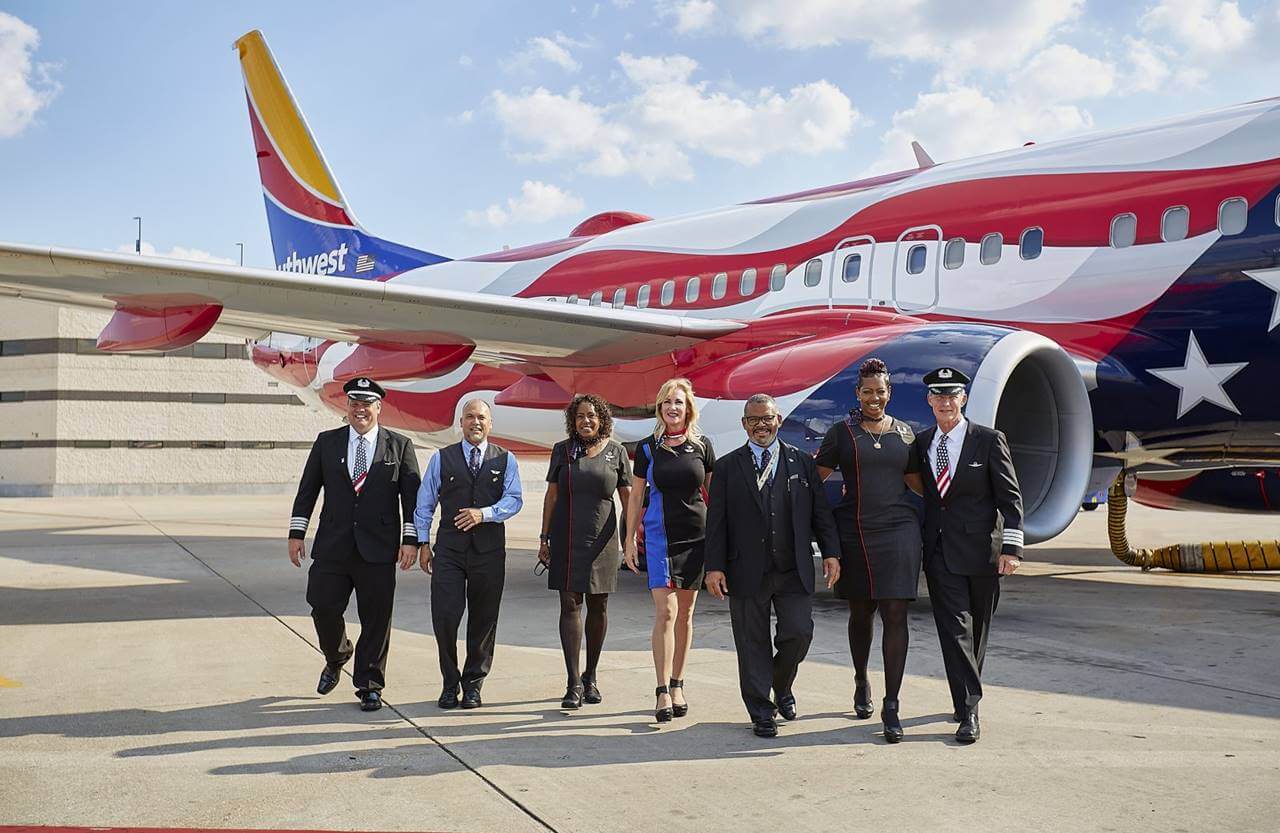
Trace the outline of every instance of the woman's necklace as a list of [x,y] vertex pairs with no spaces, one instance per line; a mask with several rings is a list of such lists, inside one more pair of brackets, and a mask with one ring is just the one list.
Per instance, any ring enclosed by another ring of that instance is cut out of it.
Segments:
[[684,442],[687,434],[687,429],[678,433],[664,433],[663,438],[666,443],[674,445],[678,445]]
[[[863,428],[873,439],[873,447],[877,449],[881,449],[881,440],[884,434],[887,432],[888,428],[883,428],[878,434],[873,432],[864,425]],[[877,425],[882,424],[887,416],[886,414],[876,421]],[[890,426],[892,426],[892,420],[890,420]]]

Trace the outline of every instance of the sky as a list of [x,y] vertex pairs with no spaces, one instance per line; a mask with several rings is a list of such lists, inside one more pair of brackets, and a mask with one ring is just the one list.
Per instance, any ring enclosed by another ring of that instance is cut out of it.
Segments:
[[564,236],[581,220],[600,211],[625,210],[662,218],[913,166],[910,142],[916,139],[940,162],[1101,129],[1116,128],[1280,94],[1280,3],[1212,0],[988,0],[976,4],[947,0],[606,0],[570,3],[472,1],[467,3],[231,2],[208,3],[0,2],[0,241],[131,252],[140,215],[145,253],[233,262],[243,242],[245,265],[273,265],[234,39],[261,28],[357,218],[373,234],[455,258]]

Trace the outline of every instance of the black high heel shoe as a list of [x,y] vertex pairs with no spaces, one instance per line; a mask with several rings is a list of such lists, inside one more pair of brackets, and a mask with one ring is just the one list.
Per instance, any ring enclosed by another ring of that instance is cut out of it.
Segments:
[[[670,722],[673,718],[673,709],[670,707],[655,707],[655,718],[656,722],[661,723]],[[668,687],[664,685],[655,687],[655,697],[659,697],[664,694],[669,694]]]
[[897,700],[884,699],[882,706],[882,719],[885,740],[892,745],[901,741],[904,736],[904,731],[898,715],[899,704]]
[[569,685],[561,703],[561,709],[574,710],[579,709],[583,706],[584,690],[582,686]]
[[866,719],[871,717],[874,712],[874,708],[871,698],[871,690],[869,681],[862,681],[855,684],[854,708],[855,714],[858,719]]
[[[687,715],[689,711],[688,703],[678,704],[674,703],[674,697],[673,702],[672,711],[675,718],[683,717]],[[668,687],[673,690],[679,687],[683,693],[684,684],[684,680],[672,678],[669,682]]]

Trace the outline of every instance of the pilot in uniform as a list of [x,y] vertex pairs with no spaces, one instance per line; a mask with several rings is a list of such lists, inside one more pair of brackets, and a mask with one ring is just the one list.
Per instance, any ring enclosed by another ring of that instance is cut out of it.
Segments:
[[326,661],[316,690],[325,695],[336,687],[342,666],[353,656],[353,648],[345,632],[344,613],[354,588],[361,627],[354,649],[353,681],[363,710],[373,711],[381,708],[395,586],[395,566],[408,570],[417,559],[416,534],[412,519],[420,477],[414,447],[407,437],[377,425],[385,390],[370,378],[360,377],[346,382],[348,424],[319,434],[307,459],[293,506],[289,532],[289,555],[296,567],[305,557],[304,538],[320,491],[324,489],[324,502],[313,546],[307,593],[319,643]]
[[928,401],[938,424],[918,434],[914,445],[924,477],[924,569],[954,708],[953,719],[961,723],[955,735],[959,743],[974,743],[980,736],[977,707],[982,696],[981,675],[991,620],[999,597],[999,578],[1013,573],[1019,566],[1023,547],[1023,505],[1007,440],[1002,432],[969,422],[962,413],[969,377],[955,368],[943,367],[924,375]]

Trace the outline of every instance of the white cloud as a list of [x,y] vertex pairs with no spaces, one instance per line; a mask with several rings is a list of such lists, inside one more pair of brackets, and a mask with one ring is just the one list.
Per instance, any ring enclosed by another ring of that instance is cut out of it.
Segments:
[[39,34],[37,30],[13,15],[0,11],[0,139],[18,135],[30,125],[39,111],[48,105],[60,90],[60,85],[49,76],[52,65],[45,63],[33,63],[31,59],[39,44]]
[[[234,265],[238,262],[233,259],[214,255],[209,252],[203,250],[181,246],[175,246],[166,252],[159,252],[153,243],[143,241],[141,245],[141,254],[145,256],[157,256],[162,258],[203,262],[225,265]],[[123,253],[135,253],[135,243],[118,245],[115,251]]]
[[1254,34],[1255,24],[1241,15],[1238,3],[1219,0],[1162,0],[1147,9],[1138,22],[1144,30],[1165,33],[1192,54],[1208,55],[1233,52],[1244,46]]
[[912,107],[894,114],[891,128],[883,136],[882,154],[867,172],[881,172],[912,167],[916,164],[909,145],[912,140],[918,140],[936,161],[940,162],[1014,148],[1031,141],[1047,141],[1091,128],[1093,123],[1091,115],[1080,107],[1064,104],[1050,104],[1035,106],[1017,98],[995,98],[974,86],[961,86],[944,90],[920,94]]
[[1091,57],[1068,45],[1055,44],[1035,55],[1015,76],[1013,88],[1021,98],[1030,101],[1070,101],[1108,96],[1115,86],[1116,70],[1111,63]]
[[464,68],[468,68],[472,67],[474,63],[472,58],[468,55],[464,54],[458,58],[458,64]]
[[466,110],[454,116],[449,117],[449,121],[454,124],[461,125],[469,124],[473,121],[474,115],[473,110]]
[[947,0],[904,0],[898,3],[886,3],[881,0],[721,0],[723,15],[736,33],[750,40],[763,40],[796,50],[847,43],[865,43],[873,55],[911,59],[937,65],[945,78],[955,79],[972,70],[1002,70],[1015,66],[1046,44],[1059,29],[1079,16],[1085,0],[986,0],[979,14],[973,5]]
[[711,24],[717,12],[716,3],[711,0],[674,0],[674,2],[666,2],[659,5],[659,13],[665,17],[674,17],[676,21],[676,32],[686,34],[707,29]]
[[518,197],[509,197],[504,204],[495,203],[480,211],[467,211],[463,219],[472,226],[487,226],[497,228],[512,224],[539,224],[561,216],[582,212],[584,204],[581,199],[553,185],[538,181],[525,180]]
[[578,88],[563,96],[541,88],[518,94],[494,93],[492,99],[508,139],[528,150],[517,151],[517,158],[537,161],[576,160],[580,171],[601,176],[639,175],[649,181],[691,179],[693,175],[688,153],[693,151],[754,166],[768,156],[788,152],[812,154],[842,148],[855,126],[864,121],[847,96],[836,86],[824,80],[797,86],[784,93],[769,89],[734,94],[710,89],[708,82],[692,80],[699,65],[688,56],[633,56],[623,52],[616,60],[637,90],[632,97],[607,107],[587,102]]
[[579,41],[558,32],[551,37],[538,36],[529,39],[525,47],[510,58],[505,64],[507,69],[530,70],[536,65],[543,62],[557,66],[568,72],[578,72],[582,66],[573,56],[569,48],[587,46],[585,42]]

